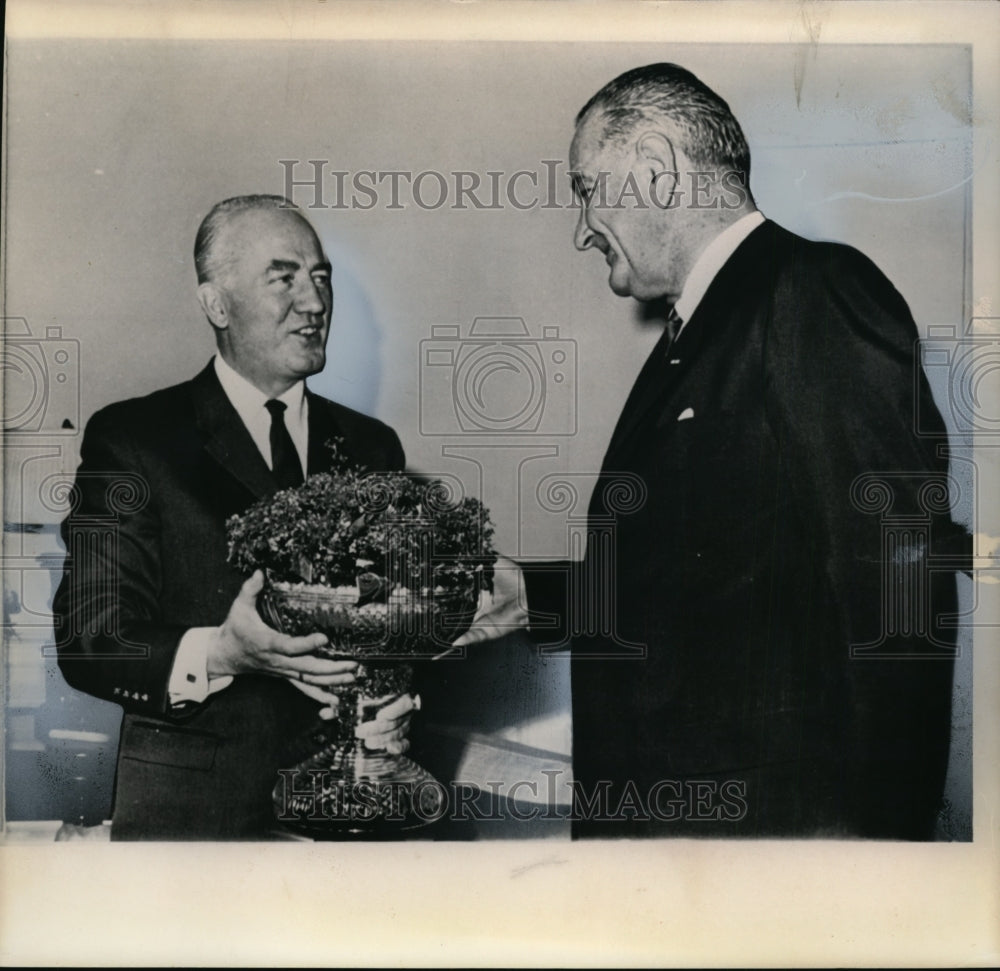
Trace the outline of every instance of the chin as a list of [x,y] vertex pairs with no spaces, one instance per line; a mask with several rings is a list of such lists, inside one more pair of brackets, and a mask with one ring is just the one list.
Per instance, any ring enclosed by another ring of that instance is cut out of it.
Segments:
[[625,297],[634,296],[630,281],[626,280],[616,280],[613,271],[608,280],[608,284],[613,293],[621,297]]
[[321,372],[324,368],[326,364],[325,354],[317,357],[311,357],[299,362],[296,369],[300,378],[304,378],[312,376]]
[[620,295],[627,295],[632,297],[638,301],[645,302],[657,301],[667,296],[667,290],[661,286],[636,284],[630,284],[627,289],[627,292],[621,292]]

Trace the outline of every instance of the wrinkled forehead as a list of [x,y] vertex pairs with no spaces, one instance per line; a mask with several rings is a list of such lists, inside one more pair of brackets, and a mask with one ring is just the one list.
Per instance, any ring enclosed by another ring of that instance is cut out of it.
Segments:
[[618,157],[625,146],[618,141],[605,143],[604,136],[606,125],[606,116],[602,108],[593,108],[576,127],[570,148],[570,169],[583,174],[593,174],[593,170],[601,168],[603,164]]
[[570,165],[572,169],[579,170],[590,162],[600,147],[600,137],[602,126],[599,112],[591,111],[575,128],[570,147]]
[[219,249],[230,259],[252,258],[268,260],[272,259],[297,257],[311,263],[323,261],[322,248],[317,235],[309,223],[298,211],[291,209],[249,209],[233,213],[224,225],[219,237]]

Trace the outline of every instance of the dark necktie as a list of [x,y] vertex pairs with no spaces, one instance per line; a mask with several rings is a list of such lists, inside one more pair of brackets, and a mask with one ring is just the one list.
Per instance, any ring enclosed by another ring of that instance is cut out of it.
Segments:
[[303,478],[301,464],[295,447],[284,421],[285,403],[272,398],[264,404],[271,416],[270,441],[272,464],[272,474],[280,489],[291,488],[302,484]]
[[675,307],[671,307],[666,320],[666,330],[670,337],[671,344],[675,341],[683,325],[683,321],[676,311]]

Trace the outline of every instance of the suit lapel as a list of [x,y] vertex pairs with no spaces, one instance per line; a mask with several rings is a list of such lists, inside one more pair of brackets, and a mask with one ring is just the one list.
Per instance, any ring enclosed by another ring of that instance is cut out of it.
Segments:
[[261,499],[274,493],[276,486],[268,466],[242,421],[223,390],[215,373],[214,367],[211,362],[193,381],[192,385],[196,422],[205,437],[204,448],[215,461],[244,485],[256,498]]
[[[696,364],[699,354],[742,308],[741,300],[748,292],[752,281],[759,282],[764,273],[760,262],[767,258],[775,229],[774,224],[766,222],[754,230],[740,245],[713,280],[691,318],[672,347],[666,331],[657,343],[642,369],[626,402],[605,457],[604,469],[613,469],[621,464],[621,456],[625,448],[635,440],[647,417],[662,410],[671,392],[677,388],[679,381]],[[679,363],[671,364],[670,359],[676,359]]]
[[332,409],[327,401],[307,389],[309,438],[308,443],[307,474],[311,475],[330,470],[331,451],[328,444],[331,439],[342,437],[344,433],[337,422]]
[[660,396],[669,380],[668,349],[672,346],[668,332],[664,331],[643,366],[626,401],[608,447],[604,464],[608,468],[608,460],[620,450],[654,401]]
[[[258,499],[268,497],[277,490],[270,470],[245,426],[223,390],[211,362],[192,382],[196,422],[205,437],[204,448],[221,466],[241,482]],[[330,469],[330,452],[327,442],[343,435],[343,431],[327,401],[307,389],[309,437],[308,441],[307,476]]]

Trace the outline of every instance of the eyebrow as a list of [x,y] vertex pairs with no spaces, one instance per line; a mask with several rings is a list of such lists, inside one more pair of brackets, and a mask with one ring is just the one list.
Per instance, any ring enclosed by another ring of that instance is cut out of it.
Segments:
[[[296,271],[301,268],[301,264],[296,261],[277,259],[272,259],[267,269],[267,272],[282,271]],[[332,273],[332,265],[327,261],[322,261],[314,266],[309,272],[314,273],[320,271],[328,273]]]

